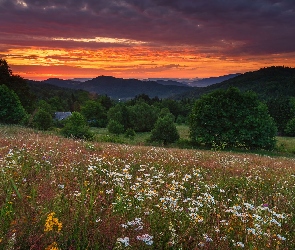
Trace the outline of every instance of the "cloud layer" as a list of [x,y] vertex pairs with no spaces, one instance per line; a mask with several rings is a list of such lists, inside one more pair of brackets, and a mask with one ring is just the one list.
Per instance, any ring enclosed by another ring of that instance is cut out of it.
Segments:
[[27,47],[74,49],[97,50],[115,48],[132,50],[133,48],[148,47],[153,53],[167,49],[167,53],[172,52],[186,55],[183,51],[187,49],[191,56],[224,59],[244,57],[250,58],[284,54],[294,67],[295,39],[295,0],[222,0],[116,0],[0,0],[0,36],[1,42],[0,53],[4,54],[12,48],[22,48]]

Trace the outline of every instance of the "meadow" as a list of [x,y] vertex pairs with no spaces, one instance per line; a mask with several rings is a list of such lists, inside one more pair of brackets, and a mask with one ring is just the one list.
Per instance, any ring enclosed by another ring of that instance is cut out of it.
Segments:
[[295,249],[295,159],[289,158],[264,156],[257,154],[252,154],[190,149],[183,149],[117,144],[106,142],[89,142],[63,138],[52,133],[45,133],[15,126],[0,126],[0,249],[175,249]]

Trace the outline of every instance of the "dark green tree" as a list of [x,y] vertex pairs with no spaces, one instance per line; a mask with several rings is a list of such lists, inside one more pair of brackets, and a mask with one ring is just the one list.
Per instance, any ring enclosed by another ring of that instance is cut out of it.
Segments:
[[99,101],[89,100],[85,102],[81,109],[81,114],[85,117],[88,122],[90,126],[99,127],[105,127],[107,124],[107,116],[106,112],[104,108]]
[[124,131],[128,128],[132,127],[131,126],[130,113],[127,107],[124,103],[118,103],[118,104],[110,108],[107,114],[109,122],[111,120],[112,120],[116,121],[124,126]]
[[134,139],[134,138],[136,134],[134,130],[130,128],[128,128],[125,132],[125,137],[132,139]]
[[13,124],[19,124],[24,122],[27,118],[27,114],[22,105],[18,97],[14,91],[10,89],[5,85],[0,85],[0,123]]
[[93,138],[93,134],[92,134],[86,121],[84,117],[78,112],[73,112],[72,115],[65,120],[65,124],[61,131],[62,135],[63,135],[67,137],[71,137],[79,139],[91,139]]
[[159,117],[156,123],[154,128],[151,132],[150,141],[154,141],[161,142],[165,145],[169,143],[172,143],[178,140],[179,140],[179,134],[176,127],[174,123],[173,116],[167,115],[163,117]]
[[170,117],[173,121],[175,120],[175,116],[172,114],[168,108],[162,108],[160,111],[159,116],[160,118],[164,118],[166,116],[170,116]]
[[113,134],[118,134],[116,135],[124,133],[125,130],[123,125],[119,123],[120,122],[114,120],[110,120],[108,123],[107,128],[109,132]]
[[32,122],[32,126],[40,130],[48,130],[53,124],[53,119],[51,114],[43,109],[38,109],[36,113],[34,114]]
[[135,106],[130,106],[129,109],[131,128],[136,132],[148,132],[152,130],[154,126],[158,116],[157,113],[157,109],[153,106],[151,106],[144,102],[139,102],[134,105]]
[[26,80],[19,76],[13,74],[11,69],[6,60],[0,58],[0,85],[3,84],[7,86],[8,88],[12,90],[17,94],[22,105],[27,112],[32,112],[33,110],[33,106],[35,101],[35,97],[31,92],[28,85]]
[[7,62],[5,59],[0,58],[0,74],[1,78],[0,79],[3,80],[8,80],[12,75],[12,71]]
[[100,95],[97,100],[105,109],[107,112],[112,106],[113,108],[114,104],[110,97],[106,95]]
[[41,101],[38,101],[37,105],[37,109],[42,109],[46,111],[52,115],[50,116],[53,116],[56,110],[54,110],[50,104],[44,100],[39,100]]
[[54,112],[67,111],[70,109],[66,106],[68,105],[64,105],[63,100],[57,96],[53,96],[55,97],[52,97],[47,101],[48,103],[52,108],[53,111],[54,109]]
[[133,99],[129,101],[130,105],[132,105],[132,106],[136,104],[138,102],[144,102],[150,105],[151,105],[152,100],[151,100],[149,96],[145,94],[139,94],[141,95],[136,95]]
[[200,99],[196,101],[195,105],[192,111],[190,122],[190,136],[193,142],[203,143],[210,146],[235,147],[273,149],[275,145],[276,127],[274,122],[268,112],[267,106],[259,101],[257,95],[252,92],[241,93],[237,88],[230,88],[226,90],[218,90],[206,95],[203,95]]
[[281,97],[277,98],[272,98],[267,101],[267,105],[268,107],[269,113],[274,120],[278,129],[279,134],[284,135],[285,133],[286,126],[289,120],[293,118],[295,115],[294,108],[295,110],[294,99],[295,98],[285,97]]
[[285,132],[286,135],[289,136],[293,136],[291,137],[295,136],[295,118],[291,118],[293,119],[290,119],[286,125]]

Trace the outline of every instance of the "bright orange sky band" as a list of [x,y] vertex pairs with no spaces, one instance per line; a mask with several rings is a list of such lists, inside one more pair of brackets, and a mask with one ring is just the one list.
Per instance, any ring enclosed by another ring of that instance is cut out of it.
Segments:
[[295,59],[289,59],[287,55],[281,54],[259,56],[254,59],[247,57],[237,57],[227,58],[204,54],[194,54],[193,48],[183,47],[154,48],[152,47],[138,46],[131,48],[104,48],[99,50],[79,49],[54,49],[38,47],[26,47],[20,48],[11,48],[4,58],[7,60],[12,69],[14,74],[17,74],[27,79],[42,80],[54,77],[63,79],[80,78],[93,78],[100,75],[107,75],[124,78],[136,78],[140,79],[151,78],[203,78],[256,70],[260,68],[275,65],[283,65],[291,67],[295,67]]

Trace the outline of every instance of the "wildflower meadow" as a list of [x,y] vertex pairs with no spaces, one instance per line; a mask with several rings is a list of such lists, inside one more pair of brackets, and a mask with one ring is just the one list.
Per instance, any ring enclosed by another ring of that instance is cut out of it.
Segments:
[[175,149],[156,147],[135,146],[119,144],[88,142],[80,140],[67,139],[51,134],[18,127],[0,126],[0,249],[74,249],[243,249],[295,249],[295,159],[227,152]]

